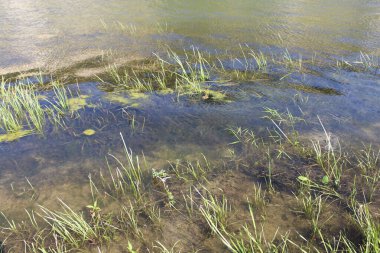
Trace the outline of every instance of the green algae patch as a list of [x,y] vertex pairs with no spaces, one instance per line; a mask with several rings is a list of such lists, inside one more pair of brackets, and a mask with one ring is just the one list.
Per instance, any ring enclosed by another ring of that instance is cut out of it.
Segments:
[[76,97],[68,99],[68,104],[71,112],[74,112],[79,110],[88,105],[86,99],[90,97],[87,95],[81,95],[78,97]]
[[134,91],[130,91],[129,93],[128,91],[128,95],[131,99],[135,100],[142,99],[147,99],[149,96],[147,94],[139,92]]
[[17,140],[28,135],[32,134],[33,131],[31,130],[20,130],[18,131],[5,134],[1,134],[0,137],[0,143],[3,142],[12,142]]
[[140,102],[142,100],[146,100],[149,96],[143,93],[139,92],[128,92],[126,97],[120,94],[114,93],[110,93],[105,95],[104,98],[105,99],[113,103],[116,103],[121,104],[127,106],[135,107],[139,107],[140,105],[139,101]]
[[157,93],[162,95],[166,95],[174,93],[174,90],[173,90],[169,88],[161,90],[156,91],[158,92]]
[[126,97],[123,96],[118,94],[114,94],[110,93],[112,94],[108,94],[104,96],[105,99],[111,102],[126,105],[131,103],[131,100]]
[[97,132],[95,130],[91,129],[87,129],[82,132],[82,133],[87,136],[91,136],[95,134]]
[[225,93],[213,90],[206,90],[201,93],[202,97],[202,100],[208,102],[226,103],[232,102],[229,100],[227,95]]

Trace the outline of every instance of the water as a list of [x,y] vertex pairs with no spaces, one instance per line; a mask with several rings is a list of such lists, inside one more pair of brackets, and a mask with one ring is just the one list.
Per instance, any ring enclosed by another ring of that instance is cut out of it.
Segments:
[[[58,207],[57,198],[63,199],[78,210],[88,203],[90,194],[89,177],[98,178],[100,170],[107,168],[106,158],[112,162],[110,154],[124,158],[123,144],[120,135],[124,137],[126,146],[145,159],[152,169],[169,169],[167,161],[190,160],[207,156],[210,161],[230,160],[233,139],[225,129],[238,126],[254,129],[258,136],[266,136],[268,129],[274,129],[272,122],[264,118],[264,107],[275,108],[304,118],[308,122],[297,127],[303,139],[321,139],[324,133],[320,121],[335,140],[339,137],[343,147],[359,149],[362,143],[380,144],[380,106],[378,98],[380,91],[379,67],[354,69],[336,67],[336,61],[343,59],[351,63],[359,60],[361,52],[377,59],[380,55],[380,1],[348,0],[291,1],[271,0],[260,1],[204,0],[185,1],[177,0],[80,1],[24,0],[1,0],[0,5],[0,75],[40,68],[46,68],[53,71],[59,69],[68,82],[71,92],[88,95],[87,106],[66,119],[64,128],[55,128],[49,123],[43,136],[31,135],[14,142],[0,144],[0,210],[16,217],[24,217],[24,208],[35,208],[37,203],[52,208]],[[226,68],[236,69],[242,67],[236,62],[244,60],[239,50],[248,46],[274,59],[287,53],[294,59],[303,59],[305,71],[290,70],[280,64],[269,64],[267,76],[251,81],[239,81],[211,82],[211,86],[227,94],[231,103],[209,103],[192,98],[157,92],[147,93],[145,98],[133,100],[137,105],[130,107],[108,99],[109,87],[103,87],[94,75],[104,72],[103,59],[111,55],[117,64],[133,60],[142,61],[156,52],[162,53],[169,46],[175,50],[196,48],[215,57],[229,53],[239,59],[222,58]],[[217,189],[219,181],[237,188],[240,182],[247,189],[252,186],[249,176],[234,175],[212,182]],[[273,201],[283,205],[291,196],[282,197],[276,196]],[[81,134],[85,129],[94,129],[97,133],[91,137]],[[38,91],[48,98],[54,97],[51,90]],[[277,217],[286,227],[290,223]],[[188,232],[184,236],[192,241]],[[29,181],[36,191],[30,189]],[[165,231],[175,241],[173,235]]]
[[[0,60],[0,68],[15,67],[19,65],[40,66],[65,57],[74,58],[112,48],[143,53],[150,46],[154,48],[152,41],[157,33],[157,26],[169,30],[165,35],[165,40],[185,44],[197,44],[206,48],[223,50],[234,48],[240,43],[246,43],[258,46],[283,46],[320,54],[351,55],[361,51],[379,55],[380,30],[379,1],[357,1],[353,0],[337,1],[281,1],[277,0],[265,1],[190,1],[141,1],[137,0],[121,1],[50,1],[9,1],[5,0],[0,3],[0,18],[2,22],[0,29],[0,52],[2,56]],[[136,27],[135,35],[106,32],[102,24],[104,22],[111,31],[115,21]],[[133,38],[137,35],[144,36],[136,44]]]

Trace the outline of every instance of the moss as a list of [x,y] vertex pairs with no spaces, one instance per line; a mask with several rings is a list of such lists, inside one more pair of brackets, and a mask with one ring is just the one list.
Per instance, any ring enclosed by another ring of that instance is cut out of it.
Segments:
[[213,90],[205,90],[201,93],[202,97],[202,100],[209,102],[215,102],[222,103],[231,102],[231,99],[230,101],[225,93]]
[[88,105],[86,101],[86,99],[90,96],[86,95],[80,95],[79,97],[71,98],[68,101],[69,106],[70,110],[70,111],[74,112],[79,110]]
[[91,129],[87,129],[83,131],[83,134],[87,136],[91,136],[95,134],[97,132],[95,130]]
[[31,130],[20,130],[18,131],[5,134],[1,134],[0,137],[0,142],[12,142],[28,135],[32,134],[33,131]]

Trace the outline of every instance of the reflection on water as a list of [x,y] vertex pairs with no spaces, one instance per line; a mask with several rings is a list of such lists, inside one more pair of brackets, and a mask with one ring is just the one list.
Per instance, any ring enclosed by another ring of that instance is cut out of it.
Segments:
[[202,44],[212,49],[216,48],[224,50],[234,48],[239,43],[282,46],[305,49],[311,52],[345,54],[362,51],[379,54],[380,31],[379,5],[379,1],[365,1],[347,0],[343,3],[337,0],[331,1],[280,1],[276,0],[266,1],[251,1],[247,0],[235,1],[228,0],[218,1],[186,1],[172,0],[150,1],[131,0],[125,1],[114,0],[110,1],[37,1],[21,0],[17,1],[5,0],[0,2],[0,50],[1,54],[0,67],[24,64],[42,64],[58,56],[83,54],[89,50],[114,48],[133,52],[137,50],[146,51],[146,46],[153,42],[148,35],[137,44],[131,42],[131,34],[122,33],[110,35],[109,30],[117,22],[135,26],[134,36],[141,34],[152,35],[163,29],[173,35],[166,37],[168,44],[173,40],[187,40],[192,44]]

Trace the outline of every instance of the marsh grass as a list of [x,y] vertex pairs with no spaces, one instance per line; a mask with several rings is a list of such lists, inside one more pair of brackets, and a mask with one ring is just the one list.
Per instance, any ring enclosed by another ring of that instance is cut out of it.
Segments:
[[[361,245],[359,245],[359,252],[363,252],[367,253],[374,252],[379,252],[380,248],[380,225],[377,219],[375,219],[369,209],[369,204],[361,204],[358,202],[354,202],[354,204],[350,207],[353,213],[352,217],[364,239]],[[353,249],[356,246],[352,245]]]
[[[213,195],[207,188],[203,187],[205,192],[203,195],[198,189],[197,191],[201,197],[201,202],[200,209],[202,214],[206,219],[207,221],[222,227],[225,228],[228,226],[228,221],[229,215],[232,209],[225,196],[223,195],[220,197]],[[214,230],[211,231],[215,232]]]
[[8,235],[5,241],[6,246],[10,240],[23,243],[24,252],[69,252],[75,249],[99,245],[110,241],[116,228],[110,224],[108,219],[104,217],[92,217],[88,219],[81,213],[74,210],[61,200],[60,201],[62,211],[53,211],[43,206],[39,205],[40,213],[26,210],[28,219],[19,223],[9,219],[3,214],[7,222],[7,226],[2,228],[2,232],[8,231]]
[[199,181],[207,181],[206,175],[212,170],[212,168],[206,157],[202,154],[203,158],[202,160],[198,160],[194,162],[186,161],[188,162],[182,162],[179,160],[176,161],[176,163],[170,163],[170,170],[174,172],[177,178],[183,180],[186,182],[190,181],[188,180]]
[[240,144],[249,145],[253,146],[258,147],[257,140],[258,139],[254,132],[252,130],[246,129],[239,127],[231,127],[227,128],[227,130],[236,140],[230,143],[230,145]]
[[262,189],[261,184],[255,184],[254,186],[252,195],[248,196],[247,199],[248,202],[250,207],[251,207],[256,211],[262,211],[267,205],[268,204],[267,191]]
[[319,117],[318,118],[320,123],[323,129],[325,137],[325,144],[324,148],[319,141],[312,141],[312,145],[314,150],[315,156],[317,163],[322,169],[327,177],[325,180],[326,185],[331,180],[335,187],[339,188],[343,171],[346,161],[344,154],[342,152],[339,141],[337,147],[334,147],[332,142],[331,135],[327,131],[324,126]]
[[41,135],[43,135],[45,127],[49,122],[53,124],[63,126],[62,121],[62,116],[68,111],[68,99],[69,93],[63,85],[58,81],[53,81],[50,83],[54,96],[50,101],[46,97],[42,100],[51,106],[42,105],[38,90],[34,85],[24,80],[21,80],[16,83],[11,83],[2,78],[0,89],[0,129],[7,133],[15,133],[22,130],[27,126],[30,130]]
[[131,150],[128,149],[124,140],[124,137],[121,135],[122,140],[124,148],[126,163],[123,163],[122,160],[111,154],[109,155],[116,161],[117,167],[113,170],[107,160],[107,164],[110,180],[101,172],[100,175],[103,188],[107,190],[108,194],[116,198],[120,198],[130,193],[138,200],[142,198],[144,187],[144,180],[146,176],[140,164],[139,156],[134,156]]
[[210,228],[216,236],[227,248],[231,252],[235,253],[272,252],[287,252],[287,236],[283,237],[281,242],[277,244],[275,242],[275,237],[271,240],[267,240],[264,235],[263,228],[259,229],[257,226],[255,216],[254,218],[253,208],[249,206],[250,218],[252,223],[243,225],[240,229],[240,233],[229,232],[227,228],[216,219],[203,207],[199,209]]
[[379,164],[380,150],[376,152],[371,145],[364,148],[356,157],[358,166],[361,172],[361,177],[363,180],[366,187],[365,191],[368,201],[372,201],[375,193],[379,187],[380,181],[380,171]]
[[49,224],[53,233],[60,237],[64,242],[70,245],[75,248],[79,248],[87,244],[89,245],[94,244],[101,244],[103,240],[108,239],[109,236],[107,231],[109,228],[106,223],[100,223],[97,219],[99,217],[93,217],[93,221],[89,222],[84,218],[83,214],[75,212],[66,204],[60,200],[62,207],[62,211],[60,212],[48,210],[46,207],[40,206],[42,212],[41,216],[47,224]]
[[336,61],[336,68],[339,70],[343,70],[359,72],[365,72],[376,73],[376,72],[379,68],[379,59],[373,55],[368,54],[364,52],[360,52],[360,53],[357,60],[349,61],[350,60],[341,59]]
[[169,176],[165,170],[163,170],[157,171],[153,169],[153,173],[152,175],[154,180],[160,184],[163,188],[166,195],[167,200],[167,204],[171,207],[175,207],[174,206],[176,203],[176,201],[172,192],[170,191],[169,186],[167,182],[171,177]]

